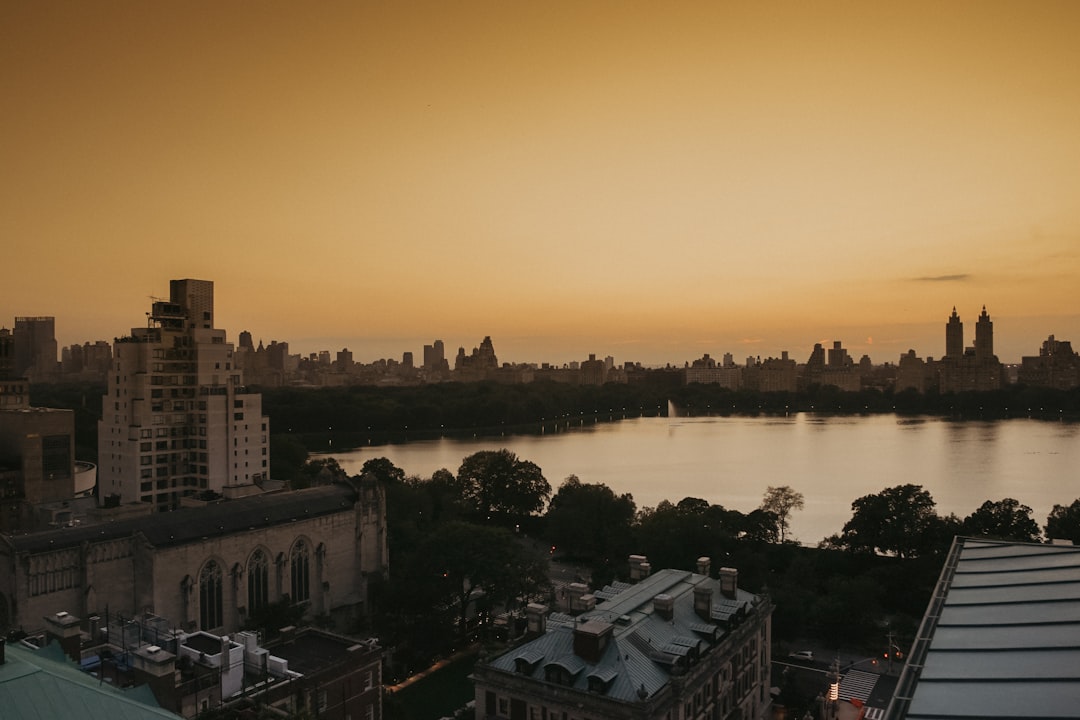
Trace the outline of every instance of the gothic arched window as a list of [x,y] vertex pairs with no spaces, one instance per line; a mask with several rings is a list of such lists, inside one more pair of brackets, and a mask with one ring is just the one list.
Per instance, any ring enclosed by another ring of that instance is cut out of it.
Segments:
[[222,582],[223,573],[220,565],[215,560],[210,560],[203,567],[199,576],[200,628],[204,630],[210,630],[223,625],[223,605]]
[[269,591],[268,575],[269,561],[266,554],[258,548],[249,559],[247,570],[248,584],[248,608],[250,614],[256,612],[268,605]]
[[309,585],[309,575],[310,557],[307,543],[302,539],[298,539],[294,545],[291,552],[291,595],[293,604],[306,601],[310,598]]

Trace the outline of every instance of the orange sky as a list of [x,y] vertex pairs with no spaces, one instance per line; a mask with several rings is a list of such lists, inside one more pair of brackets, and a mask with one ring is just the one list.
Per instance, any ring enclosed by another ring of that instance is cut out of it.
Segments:
[[167,295],[169,278],[214,279],[218,322],[233,340],[243,328],[264,340],[286,340],[297,353],[348,346],[360,362],[400,354],[442,337],[450,354],[491,334],[500,360],[564,362],[594,353],[650,363],[682,363],[703,354],[808,356],[813,342],[839,340],[855,354],[893,362],[910,347],[922,356],[943,354],[945,320],[955,304],[971,337],[983,303],[995,319],[996,351],[1005,362],[1033,353],[1050,332],[1080,345],[1080,2],[810,3],[634,2],[185,2],[8,2],[0,5],[0,234],[7,252],[0,297],[0,325],[19,315],[55,315],[60,344],[116,337],[142,322],[152,295]]

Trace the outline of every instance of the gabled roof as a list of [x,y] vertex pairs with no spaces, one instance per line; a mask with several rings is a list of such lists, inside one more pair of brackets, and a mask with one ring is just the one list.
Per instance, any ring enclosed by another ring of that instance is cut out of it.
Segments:
[[[564,668],[572,680],[571,687],[581,691],[595,690],[596,682],[604,686],[604,696],[618,701],[635,702],[651,696],[670,683],[673,668],[718,643],[731,630],[716,616],[722,599],[719,581],[706,576],[679,570],[661,570],[633,585],[615,583],[594,594],[604,599],[595,609],[575,618],[561,613],[552,613],[547,620],[548,632],[490,661],[488,667],[542,681],[546,680],[549,667]],[[611,625],[610,640],[596,662],[590,662],[575,654],[574,630]],[[694,612],[694,588],[707,587],[713,591],[713,621],[706,621]],[[653,599],[660,594],[673,598],[673,619],[666,620],[653,610]],[[749,609],[759,600],[756,595],[740,590],[732,602],[734,607]]]
[[889,709],[889,718],[1076,718],[1080,709],[1080,547],[956,538]]
[[53,644],[36,651],[13,644],[6,647],[6,662],[0,666],[0,705],[5,719],[26,720],[42,718],[77,718],[89,720],[143,720],[149,718],[168,718],[174,720],[181,717],[160,707],[147,686],[120,690],[81,671],[63,655],[59,645]]
[[194,508],[188,508],[98,524],[55,529],[22,535],[8,536],[6,541],[19,553],[36,553],[69,547],[76,547],[84,543],[124,538],[139,534],[156,548],[199,541],[204,538],[225,535],[246,530],[273,526],[333,513],[352,507],[358,495],[348,484],[336,484],[295,491],[255,495]]

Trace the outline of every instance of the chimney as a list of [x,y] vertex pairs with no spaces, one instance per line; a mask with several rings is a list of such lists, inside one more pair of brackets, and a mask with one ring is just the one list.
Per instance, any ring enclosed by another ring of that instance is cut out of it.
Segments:
[[546,618],[548,610],[548,606],[538,603],[529,603],[526,607],[527,633],[531,636],[536,636],[543,635],[546,631]]
[[697,559],[697,573],[702,575],[709,576],[711,571],[711,558],[703,556]]
[[648,562],[646,556],[642,555],[629,555],[629,564],[630,578],[632,582],[636,582],[649,576],[651,571],[651,566]]
[[81,661],[81,631],[79,619],[65,611],[60,611],[53,615],[45,616],[47,641],[57,640],[66,655],[77,663]]
[[587,593],[588,587],[582,583],[571,583],[566,588],[567,600],[566,607],[567,611],[572,613],[576,607],[580,606],[582,597]]
[[91,615],[88,619],[88,632],[92,644],[99,643],[101,634],[100,629],[100,616],[96,615]]
[[673,620],[674,603],[674,599],[671,595],[665,594],[658,594],[653,599],[654,612],[664,619],[669,621]]
[[592,664],[599,663],[610,641],[613,634],[613,626],[609,623],[595,619],[576,625],[574,629],[573,646],[575,655]]
[[698,586],[694,588],[694,609],[696,614],[702,619],[706,621],[711,621],[712,617],[712,589],[708,587]]
[[176,687],[175,656],[171,653],[156,645],[147,645],[138,648],[132,654],[133,667],[135,678],[149,687],[155,698],[162,707],[168,709],[174,709],[178,707],[178,701]]
[[737,595],[737,583],[738,573],[737,569],[724,567],[720,569],[719,576],[721,592],[724,597],[730,599],[735,599]]

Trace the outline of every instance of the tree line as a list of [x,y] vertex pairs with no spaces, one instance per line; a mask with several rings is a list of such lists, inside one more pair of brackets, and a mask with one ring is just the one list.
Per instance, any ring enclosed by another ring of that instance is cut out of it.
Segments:
[[[901,637],[914,633],[955,534],[1034,542],[1043,537],[1028,507],[1011,498],[985,502],[965,518],[938,515],[931,495],[919,485],[902,485],[853,500],[851,521],[814,549],[785,540],[790,516],[804,507],[804,496],[789,486],[767,488],[760,505],[746,513],[693,497],[639,509],[631,495],[569,476],[554,490],[538,466],[504,449],[478,452],[463,459],[456,473],[443,468],[428,478],[409,477],[385,458],[368,459],[361,470],[381,479],[386,485],[391,576],[377,583],[371,627],[395,652],[400,672],[415,669],[469,641],[492,633],[494,615],[533,600],[552,602],[548,563],[553,556],[583,569],[580,579],[595,589],[626,577],[629,554],[646,554],[654,567],[692,568],[696,558],[705,554],[717,564],[738,567],[740,585],[756,592],[768,592],[775,602],[774,636],[779,642],[816,639],[875,651],[886,626]],[[1046,536],[1080,541],[1080,499],[1067,506],[1056,506],[1047,521]],[[345,475],[331,458],[320,457],[309,463],[313,482],[326,482]]]
[[1011,385],[994,392],[930,393],[868,389],[858,392],[845,392],[833,387],[815,385],[799,393],[734,391],[713,384],[678,385],[678,372],[654,371],[659,377],[644,383],[576,386],[548,381],[516,385],[489,383],[449,383],[409,387],[355,387],[314,389],[278,388],[262,390],[264,412],[271,417],[273,433],[296,433],[311,450],[325,449],[328,436],[336,446],[357,446],[393,439],[457,433],[496,433],[510,429],[517,431],[576,419],[615,420],[627,417],[667,415],[669,400],[683,413],[691,415],[742,415],[811,412],[848,414],[861,413],[894,413],[979,418],[1035,417],[1080,418],[1080,388],[1066,391]]
[[[490,383],[449,383],[404,387],[355,386],[342,388],[261,388],[264,412],[270,419],[272,434],[290,437],[310,451],[324,450],[331,439],[336,447],[353,447],[395,440],[453,434],[496,434],[506,431],[525,432],[558,423],[617,420],[626,417],[667,415],[669,400],[683,413],[691,415],[744,415],[807,412],[848,414],[861,413],[896,413],[978,418],[1034,417],[1080,419],[1080,388],[1066,391],[1010,385],[997,391],[939,394],[871,389],[846,393],[833,387],[813,386],[800,393],[734,391],[711,384],[680,385],[681,374],[673,370],[647,370],[641,383],[577,386],[547,381],[516,385]],[[103,383],[72,383],[68,384],[33,384],[29,393],[32,406],[74,409],[76,451],[80,459],[97,461],[97,422],[102,418],[102,401],[106,388]]]

